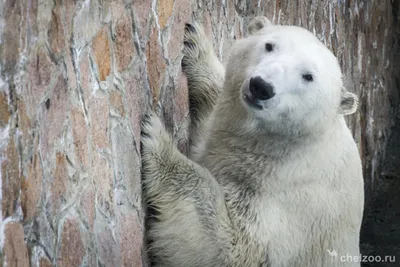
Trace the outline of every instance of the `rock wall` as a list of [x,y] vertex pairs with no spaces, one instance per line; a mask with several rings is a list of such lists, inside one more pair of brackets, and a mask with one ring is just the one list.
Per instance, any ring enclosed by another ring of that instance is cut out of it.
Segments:
[[[203,23],[219,57],[224,60],[234,39],[245,36],[248,21],[256,15],[264,14],[275,23],[301,25],[311,30],[334,51],[341,63],[345,75],[346,87],[360,96],[360,111],[348,120],[358,144],[363,158],[367,195],[367,207],[374,207],[378,190],[397,190],[393,186],[377,187],[385,179],[392,181],[400,176],[398,150],[387,152],[388,139],[397,140],[394,124],[399,112],[399,94],[400,80],[396,65],[399,60],[399,3],[395,0],[322,0],[299,1],[279,0],[229,0],[223,1],[151,0],[1,0],[0,5],[0,110],[1,220],[0,231],[1,261],[3,266],[146,266],[146,255],[143,246],[143,213],[140,185],[140,119],[147,110],[154,109],[163,117],[169,130],[177,141],[182,152],[186,152],[188,116],[188,105],[186,81],[180,70],[181,53],[184,24],[195,19]],[[367,251],[374,251],[374,230],[368,230]]]

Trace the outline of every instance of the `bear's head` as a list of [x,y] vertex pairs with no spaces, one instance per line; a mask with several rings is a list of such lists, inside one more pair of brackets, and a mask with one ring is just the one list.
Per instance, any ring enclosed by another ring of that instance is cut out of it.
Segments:
[[315,35],[302,27],[273,25],[264,17],[256,17],[249,25],[249,36],[238,41],[234,46],[230,55],[226,69],[225,92],[235,105],[242,105],[245,111],[253,120],[252,126],[266,128],[277,133],[304,133],[317,130],[345,115],[354,113],[357,107],[357,96],[343,89],[341,69],[336,58],[329,49],[320,42]]

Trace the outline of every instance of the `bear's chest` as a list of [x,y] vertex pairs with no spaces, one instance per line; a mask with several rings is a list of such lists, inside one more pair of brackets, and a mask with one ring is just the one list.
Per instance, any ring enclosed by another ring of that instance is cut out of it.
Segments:
[[[334,197],[327,189],[319,185],[305,185],[294,188],[288,188],[274,194],[253,196],[254,198],[250,200],[250,192],[247,196],[242,192],[241,198],[234,198],[227,201],[228,209],[236,227],[240,247],[247,247],[256,252],[254,262],[260,263],[260,266],[269,266],[261,264],[268,262],[281,262],[283,258],[288,259],[295,259],[309,251],[311,245],[319,242],[332,226],[326,222],[333,221],[337,215],[331,212],[338,209],[331,204]],[[287,266],[291,266],[288,261]],[[247,201],[244,200],[248,197]]]

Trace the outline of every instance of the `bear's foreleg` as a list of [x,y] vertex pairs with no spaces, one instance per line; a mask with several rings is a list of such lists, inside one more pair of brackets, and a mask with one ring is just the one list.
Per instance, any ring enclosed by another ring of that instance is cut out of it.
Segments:
[[188,267],[203,266],[230,266],[229,261],[233,234],[222,191],[219,185],[209,171],[182,155],[176,148],[172,140],[157,116],[151,115],[146,117],[142,124],[142,172],[143,196],[148,206],[154,210],[153,218],[150,218],[147,235],[151,242],[150,254],[154,259],[155,263],[161,266]]
[[185,74],[187,78],[189,95],[191,118],[191,138],[192,144],[196,144],[199,138],[202,136],[203,125],[204,121],[208,118],[218,98],[223,86],[224,81],[225,69],[215,54],[212,43],[207,37],[202,26],[197,23],[186,24],[185,30],[183,55],[182,64],[182,70]]

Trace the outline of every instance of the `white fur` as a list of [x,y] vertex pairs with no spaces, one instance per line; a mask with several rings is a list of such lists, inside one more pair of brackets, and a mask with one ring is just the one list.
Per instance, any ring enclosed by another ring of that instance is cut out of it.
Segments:
[[[191,96],[219,95],[212,113],[196,114],[196,119],[209,117],[205,124],[196,121],[196,127],[206,127],[201,135],[197,135],[191,161],[178,152],[158,119],[153,115],[144,125],[143,130],[148,136],[143,139],[143,170],[144,194],[147,202],[157,210],[156,220],[150,223],[148,232],[153,242],[152,253],[158,266],[193,266],[316,267],[359,266],[357,262],[343,262],[331,257],[327,250],[334,250],[340,255],[359,255],[359,234],[363,209],[363,184],[361,162],[356,145],[343,117],[354,112],[357,104],[356,96],[343,90],[340,67],[334,55],[307,30],[293,26],[272,26],[267,19],[256,18],[249,28],[252,36],[238,41],[233,48],[227,64],[223,89],[209,88],[214,82],[199,80]],[[262,103],[263,110],[255,109],[243,101],[242,94],[248,92],[250,77],[259,76],[273,85],[276,95]],[[213,66],[211,62],[215,62],[216,56],[209,50],[206,61],[192,56],[185,51],[186,62],[193,62],[190,68],[183,67],[189,80],[205,67],[220,69],[220,64]],[[196,42],[202,42],[203,31],[197,24],[191,34],[198,34]],[[268,53],[264,50],[266,41],[274,44],[274,51]],[[308,83],[301,76],[306,73],[312,73],[314,80]],[[190,49],[205,48],[201,43]],[[214,106],[215,99],[206,106]],[[264,27],[260,27],[260,22],[264,22]]]

